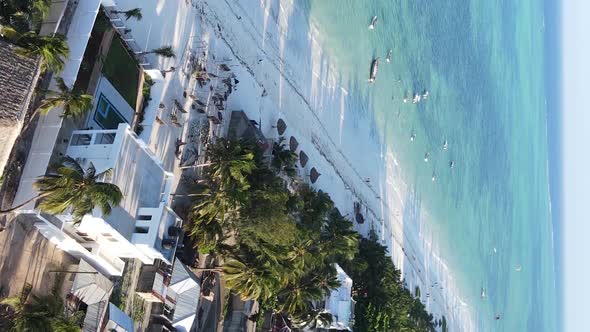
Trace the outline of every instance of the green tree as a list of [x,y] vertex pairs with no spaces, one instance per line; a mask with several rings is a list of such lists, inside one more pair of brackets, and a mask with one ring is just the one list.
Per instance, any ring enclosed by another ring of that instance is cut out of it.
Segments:
[[341,215],[337,209],[333,209],[329,215],[320,233],[320,243],[321,251],[327,256],[330,261],[349,261],[353,260],[358,251],[358,233],[353,230],[353,224]]
[[31,199],[17,206],[7,210],[0,211],[0,213],[7,213],[20,208],[34,201],[42,199],[38,207],[41,211],[52,214],[61,214],[70,209],[75,221],[79,223],[84,215],[91,213],[94,208],[98,206],[104,215],[108,215],[111,211],[113,207],[119,205],[123,196],[119,188],[115,185],[110,183],[100,182],[99,178],[110,173],[110,170],[97,174],[93,166],[85,170],[79,165],[77,161],[70,157],[65,157],[60,165],[54,167],[54,171],[37,179],[34,185],[39,190],[39,194]]
[[61,77],[54,78],[59,91],[48,91],[41,103],[33,112],[29,118],[28,122],[22,130],[24,132],[33,121],[37,114],[41,114],[45,115],[54,109],[62,107],[62,113],[60,116],[63,118],[79,118],[85,114],[91,109],[92,105],[93,96],[81,92],[77,90],[68,88],[64,81]]
[[279,285],[279,280],[276,273],[272,270],[267,262],[263,262],[250,260],[245,263],[237,259],[229,259],[223,266],[223,277],[227,287],[239,295],[243,299],[257,299],[264,300],[269,299],[274,296]]
[[111,13],[122,14],[126,17],[126,20],[128,20],[132,18],[137,19],[135,20],[140,21],[142,18],[141,8],[134,8],[124,11],[111,11]]
[[64,59],[69,58],[69,47],[64,36],[57,34],[45,36],[39,36],[35,31],[20,32],[11,26],[2,26],[1,30],[2,36],[21,48],[16,51],[23,55],[31,57],[41,57],[41,69],[56,72],[61,72],[65,64]]
[[56,291],[46,296],[37,296],[30,293],[31,289],[30,285],[26,285],[20,295],[3,299],[0,303],[10,308],[11,312],[9,322],[8,330],[16,332],[27,331],[38,331],[69,332],[80,331],[79,323],[80,315],[66,316],[65,311],[64,303]]
[[311,330],[315,330],[321,328],[325,329],[330,326],[333,320],[332,314],[324,310],[320,309],[313,309],[307,312],[293,316],[293,325],[300,329]]
[[273,156],[271,163],[271,165],[276,171],[281,172],[285,172],[287,175],[292,177],[296,175],[296,164],[298,160],[297,154],[291,151],[284,143],[285,139],[284,137],[280,137],[279,141],[274,143],[272,152]]
[[163,47],[156,48],[149,51],[143,52],[140,54],[154,54],[168,58],[175,58],[175,53],[172,47],[173,46],[161,46]]
[[278,293],[278,312],[298,313],[307,312],[312,308],[312,301],[319,301],[329,294],[331,290],[338,288],[340,284],[336,276],[335,268],[327,266],[323,269],[314,269],[302,275],[296,276],[289,281]]
[[300,213],[301,221],[304,227],[315,233],[319,234],[321,229],[325,222],[329,212],[334,208],[333,202],[327,193],[321,191],[316,191],[309,186],[305,185],[300,188],[299,192],[302,202]]

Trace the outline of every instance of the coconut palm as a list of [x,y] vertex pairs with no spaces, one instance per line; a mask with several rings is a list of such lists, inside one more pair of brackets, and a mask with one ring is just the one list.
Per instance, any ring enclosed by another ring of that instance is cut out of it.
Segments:
[[51,4],[51,0],[5,0],[0,2],[0,24],[11,25],[18,28],[21,31],[25,31],[34,30],[35,28],[48,13]]
[[140,21],[142,18],[141,8],[134,8],[129,10],[123,11],[111,11],[111,13],[122,14],[126,17],[126,20],[128,20],[132,18],[137,19],[135,20]]
[[35,31],[30,31],[21,33],[11,26],[2,26],[0,31],[3,36],[21,48],[16,51],[23,55],[33,57],[41,57],[41,70],[50,70],[54,72],[61,72],[65,64],[64,59],[67,59],[69,55],[69,47],[64,36],[59,34],[44,36],[39,36]]
[[50,331],[69,332],[80,331],[79,323],[80,315],[76,314],[68,318],[65,314],[64,302],[55,290],[49,295],[43,296],[37,296],[31,293],[31,285],[26,285],[20,295],[3,299],[0,304],[7,306],[11,309],[10,320],[8,330],[17,332],[26,331]]
[[29,118],[29,120],[22,130],[24,133],[38,113],[45,115],[53,109],[61,107],[62,111],[61,118],[79,118],[89,111],[92,106],[93,96],[69,88],[61,77],[57,77],[55,80],[59,91],[48,91],[41,103],[33,112]]
[[323,328],[325,329],[330,326],[333,320],[332,314],[327,311],[320,309],[313,309],[309,311],[301,314],[293,315],[292,320],[294,326],[300,329],[311,330],[315,330],[319,328]]
[[324,224],[329,212],[334,208],[334,204],[329,195],[322,191],[316,191],[312,188],[308,186],[301,186],[299,192],[300,197],[303,201],[303,205],[301,213],[301,220],[304,226],[315,232],[319,232]]
[[337,209],[334,209],[327,218],[327,221],[322,228],[320,235],[320,251],[324,253],[333,260],[338,260],[341,258],[350,261],[353,259],[358,251],[358,233],[352,229],[353,226],[351,222],[342,216]]
[[155,54],[168,58],[175,58],[175,53],[172,47],[173,46],[164,46],[157,48],[153,49],[150,51],[141,52],[140,54],[144,55],[147,54]]
[[340,284],[336,276],[336,273],[333,267],[328,266],[321,269],[315,269],[301,276],[294,278],[284,287],[278,293],[279,304],[278,309],[282,312],[297,313],[306,312],[311,309],[312,301],[318,301],[324,298],[332,290],[338,288]]
[[249,189],[250,185],[247,178],[256,168],[255,156],[253,152],[238,141],[223,139],[218,139],[215,144],[210,145],[207,154],[210,161],[209,168],[209,176],[216,185],[222,190],[234,190],[245,191]]
[[274,143],[272,152],[273,158],[271,162],[271,166],[279,172],[284,171],[288,176],[292,176],[296,175],[296,164],[298,159],[298,155],[294,152],[289,149],[284,142],[286,138],[280,137],[279,141]]
[[94,208],[98,207],[104,215],[108,215],[111,211],[113,207],[119,205],[123,196],[118,186],[110,183],[100,182],[98,179],[106,175],[110,174],[111,170],[96,174],[96,169],[92,166],[85,170],[79,165],[77,161],[70,157],[65,157],[60,165],[56,167],[54,171],[37,179],[34,185],[39,191],[38,195],[19,205],[7,210],[0,211],[0,213],[7,213],[18,209],[34,201],[42,199],[38,207],[39,210],[52,214],[63,214],[70,208],[75,222],[79,222],[84,215],[91,213]]
[[223,276],[226,286],[239,295],[244,300],[248,299],[265,300],[269,299],[274,296],[279,285],[279,281],[276,273],[271,270],[268,264],[257,262],[258,264],[251,262],[245,263],[237,259],[230,259],[223,265]]

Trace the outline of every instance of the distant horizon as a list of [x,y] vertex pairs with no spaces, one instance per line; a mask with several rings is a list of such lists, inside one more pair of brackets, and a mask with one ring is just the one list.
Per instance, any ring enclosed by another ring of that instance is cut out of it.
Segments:
[[563,327],[563,281],[562,268],[563,250],[562,246],[563,240],[563,210],[563,183],[562,164],[563,160],[562,147],[562,134],[563,134],[561,105],[562,101],[561,94],[562,77],[561,66],[562,61],[561,46],[562,21],[561,16],[561,5],[560,1],[545,0],[545,61],[545,86],[547,105],[547,124],[548,156],[551,209],[551,214],[553,229],[556,294],[556,322],[558,328]]
[[561,2],[560,15],[560,59],[561,67],[559,84],[560,111],[560,147],[559,151],[561,159],[560,167],[561,193],[556,215],[560,215],[562,219],[558,225],[556,237],[561,251],[561,256],[556,265],[558,282],[557,288],[561,293],[560,321],[563,331],[580,331],[587,330],[587,303],[590,296],[590,267],[587,263],[586,253],[589,241],[590,225],[588,214],[588,188],[590,188],[590,177],[587,172],[590,167],[590,158],[587,153],[587,145],[590,140],[590,102],[587,98],[587,80],[590,75],[590,41],[586,35],[590,29],[590,21],[587,16],[590,12],[590,3],[586,0],[571,0]]

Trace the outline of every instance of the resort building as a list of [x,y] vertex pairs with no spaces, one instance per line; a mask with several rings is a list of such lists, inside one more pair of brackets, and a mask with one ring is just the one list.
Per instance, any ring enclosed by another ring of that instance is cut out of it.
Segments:
[[332,322],[329,328],[324,326],[324,329],[332,331],[352,331],[354,312],[354,301],[352,298],[352,291],[353,281],[343,270],[338,264],[334,264],[336,269],[338,281],[340,282],[340,287],[331,291],[328,297],[324,301],[324,309],[332,314]]
[[120,124],[116,130],[82,130],[73,132],[66,154],[75,159],[85,169],[92,167],[99,173],[104,173],[102,181],[116,184],[124,194],[121,204],[113,209],[109,216],[104,216],[96,208],[92,215],[85,215],[79,225],[75,225],[70,215],[47,218],[35,225],[47,239],[60,242],[59,247],[75,256],[80,257],[80,247],[86,248],[89,255],[98,257],[93,261],[100,265],[99,269],[108,275],[121,275],[124,265],[120,258],[136,258],[146,264],[153,264],[156,258],[171,264],[181,230],[182,221],[169,206],[173,175],[163,169],[161,163],[147,148],[144,142],[125,124]]

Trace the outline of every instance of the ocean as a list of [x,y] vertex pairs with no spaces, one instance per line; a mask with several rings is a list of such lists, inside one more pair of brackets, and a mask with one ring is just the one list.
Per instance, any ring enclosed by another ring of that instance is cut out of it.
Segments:
[[[296,3],[309,13],[309,19],[317,30],[320,43],[331,59],[330,67],[337,69],[339,80],[350,92],[347,108],[357,110],[355,121],[370,127],[371,139],[383,145],[382,151],[393,150],[404,180],[419,202],[419,223],[427,226],[433,246],[446,265],[458,292],[478,331],[556,331],[555,258],[549,184],[548,109],[546,100],[545,11],[544,2],[537,0],[464,0],[433,1],[429,0],[307,0]],[[371,59],[381,57],[375,84],[367,84]],[[428,90],[428,99],[413,105],[411,94]],[[374,14],[379,18],[373,31],[368,26]],[[447,307],[447,316],[463,308]],[[390,48],[392,52],[391,62],[384,61]],[[403,103],[404,96],[409,96],[409,102]]]

